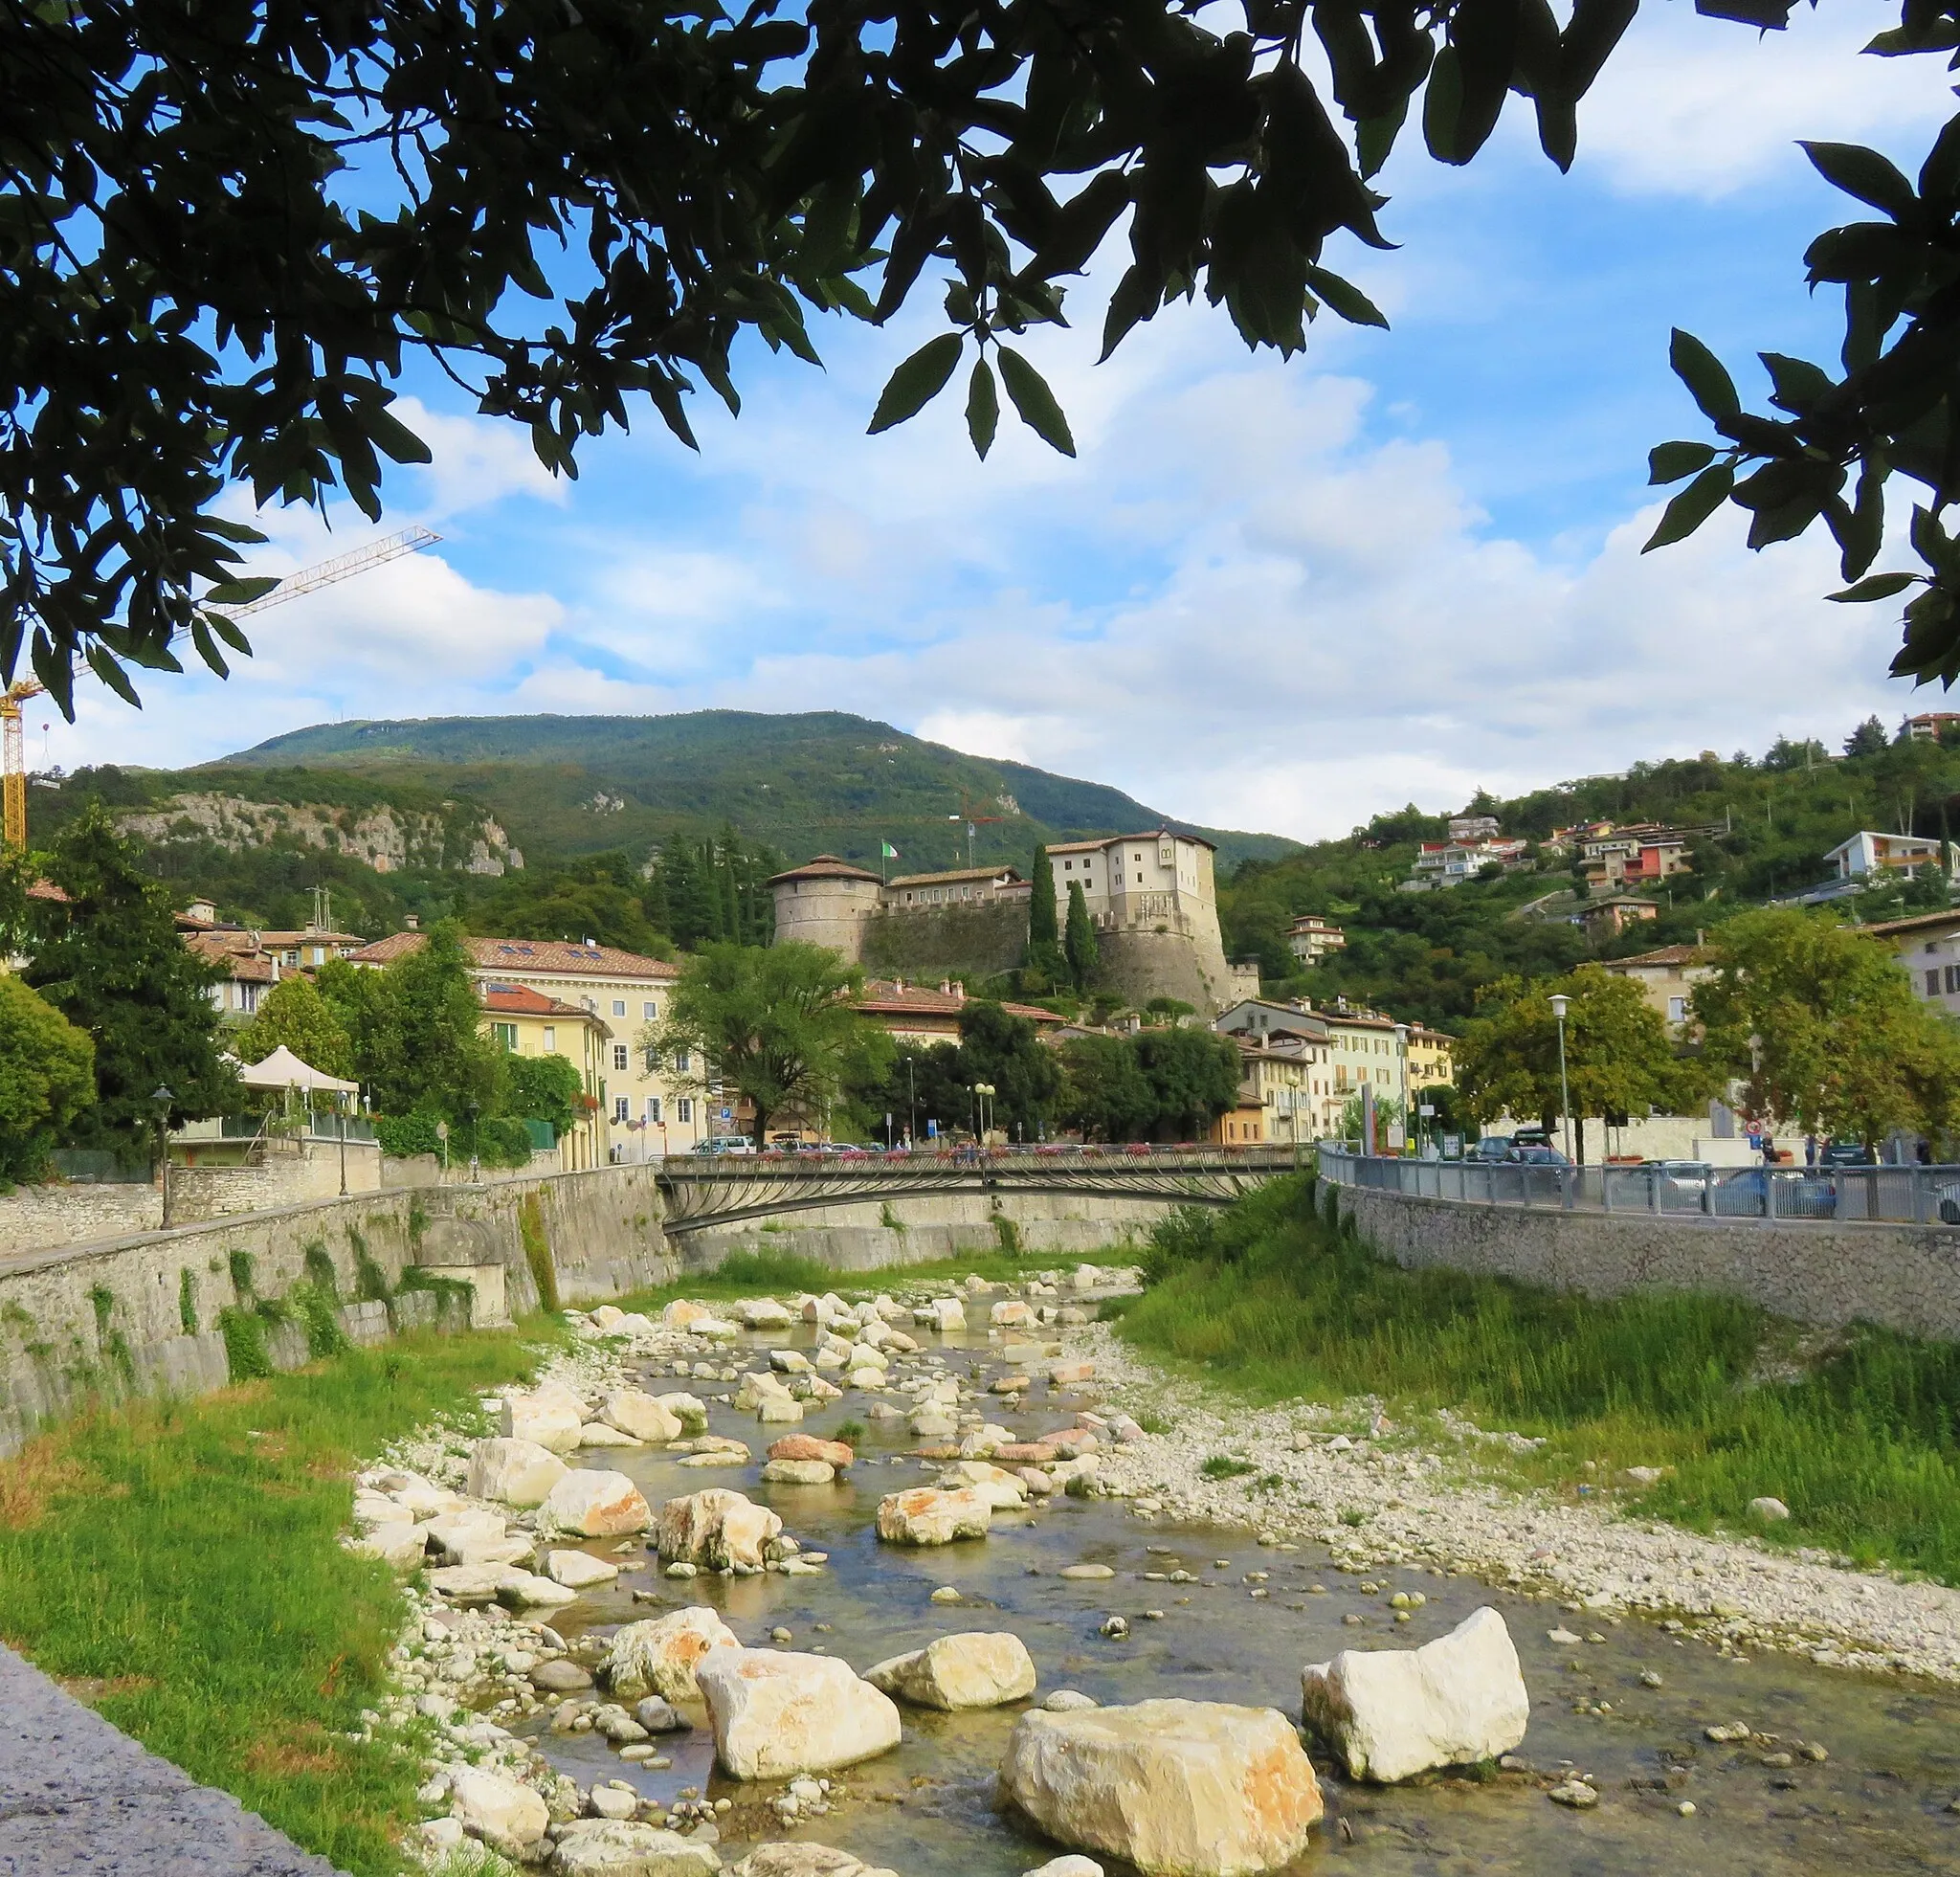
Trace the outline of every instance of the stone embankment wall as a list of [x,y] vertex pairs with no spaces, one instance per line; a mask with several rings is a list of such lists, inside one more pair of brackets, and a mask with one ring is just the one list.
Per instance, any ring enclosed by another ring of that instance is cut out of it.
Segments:
[[991,1199],[986,1195],[947,1195],[810,1209],[769,1219],[674,1234],[683,1270],[710,1269],[732,1252],[809,1258],[841,1271],[865,1271],[966,1257],[1013,1247],[1038,1254],[1095,1254],[1136,1241],[1171,1208],[1166,1201],[1017,1193]]
[[1445,1266],[1610,1298],[1644,1288],[1713,1292],[1739,1297],[1781,1316],[1833,1328],[1862,1320],[1919,1337],[1960,1341],[1960,1232],[1904,1225],[1704,1219],[1696,1217],[1591,1214],[1490,1206],[1338,1187],[1340,1210],[1379,1251],[1406,1267]]

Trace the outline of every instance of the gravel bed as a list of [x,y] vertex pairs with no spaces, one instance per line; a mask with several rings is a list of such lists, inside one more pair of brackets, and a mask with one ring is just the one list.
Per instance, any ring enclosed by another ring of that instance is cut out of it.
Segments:
[[[1213,1399],[1147,1362],[1104,1326],[1092,1326],[1070,1338],[1095,1363],[1102,1396],[1134,1415],[1172,1419],[1173,1431],[1134,1440],[1108,1452],[1102,1476],[1111,1487],[1178,1516],[1252,1527],[1274,1539],[1318,1541],[1356,1567],[1430,1562],[1599,1612],[1647,1612],[1730,1653],[1765,1646],[1798,1652],[1822,1665],[1904,1671],[1960,1684],[1960,1591],[1838,1567],[1824,1553],[1772,1550],[1751,1541],[1703,1536],[1622,1511],[1606,1497],[1577,1503],[1495,1485],[1457,1483],[1480,1440],[1516,1442],[1519,1437],[1482,1435],[1459,1416],[1444,1420],[1462,1444],[1409,1444],[1398,1428],[1389,1445],[1334,1429],[1370,1425],[1380,1404],[1363,1401],[1330,1407],[1297,1401],[1259,1411]],[[1203,1477],[1202,1464],[1221,1453],[1248,1461],[1254,1471],[1223,1481]]]

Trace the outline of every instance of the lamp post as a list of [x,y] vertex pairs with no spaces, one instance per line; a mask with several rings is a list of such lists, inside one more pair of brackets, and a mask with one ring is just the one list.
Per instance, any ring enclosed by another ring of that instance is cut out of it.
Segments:
[[1572,1160],[1571,1120],[1570,1110],[1570,1096],[1566,1056],[1565,1026],[1570,998],[1563,994],[1554,994],[1548,999],[1557,1023],[1561,1089],[1561,1116],[1567,1160]]
[[479,1104],[473,1100],[466,1104],[466,1110],[470,1119],[471,1135],[470,1142],[470,1172],[472,1184],[478,1183],[479,1169],[479,1143],[478,1122]]
[[167,1085],[160,1085],[152,1094],[151,1101],[157,1111],[159,1139],[162,1193],[161,1225],[167,1229],[170,1222],[169,1216],[170,1196],[168,1145],[168,1116],[174,1101],[173,1091]]

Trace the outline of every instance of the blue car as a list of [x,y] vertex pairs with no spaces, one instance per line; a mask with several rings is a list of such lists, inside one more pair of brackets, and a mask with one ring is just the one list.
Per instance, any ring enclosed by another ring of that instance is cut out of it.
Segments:
[[1777,1170],[1755,1168],[1717,1176],[1713,1211],[1721,1217],[1766,1217],[1771,1181],[1774,1182],[1774,1216],[1794,1218],[1834,1218],[1838,1197],[1831,1180],[1810,1176],[1794,1169]]

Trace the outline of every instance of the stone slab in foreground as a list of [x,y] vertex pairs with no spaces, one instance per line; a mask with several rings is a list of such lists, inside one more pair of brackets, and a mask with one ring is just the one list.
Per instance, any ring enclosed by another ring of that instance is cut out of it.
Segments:
[[335,1866],[304,1851],[226,1794],[199,1786],[179,1769],[141,1747],[8,1649],[0,1646],[0,1877],[339,1877]]

